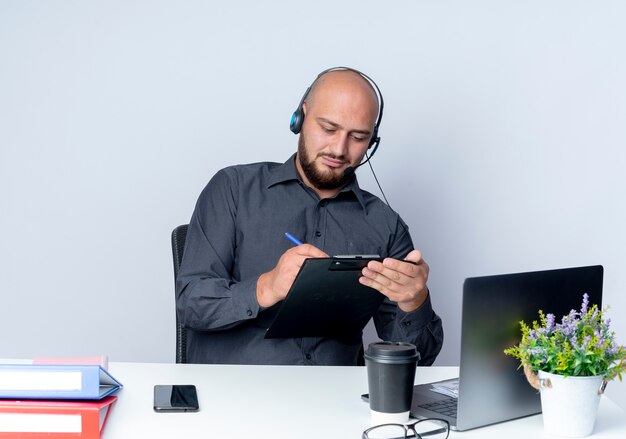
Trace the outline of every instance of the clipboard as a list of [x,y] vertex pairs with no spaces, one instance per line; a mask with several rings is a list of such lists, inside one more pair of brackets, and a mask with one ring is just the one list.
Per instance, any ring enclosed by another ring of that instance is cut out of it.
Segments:
[[342,338],[360,332],[378,309],[385,296],[376,290],[358,282],[362,270],[370,260],[383,261],[378,255],[347,255],[328,258],[309,258],[305,260],[276,316],[265,334],[265,338],[284,338],[317,337]]

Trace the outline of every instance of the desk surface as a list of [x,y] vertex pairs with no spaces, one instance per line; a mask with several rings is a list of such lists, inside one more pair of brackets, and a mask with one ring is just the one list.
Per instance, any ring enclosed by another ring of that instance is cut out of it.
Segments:
[[[193,365],[183,364],[128,363],[111,362],[109,370],[125,386],[118,394],[119,398],[111,413],[103,437],[105,439],[148,438],[247,438],[360,438],[363,430],[370,426],[369,406],[360,400],[360,394],[368,392],[365,367]],[[152,408],[153,388],[154,384],[196,384],[198,391],[200,411],[196,413],[155,413]],[[467,439],[490,438],[522,439],[551,437],[544,434],[540,414],[529,417],[464,432],[451,432],[450,437]],[[623,410],[604,396],[601,401],[593,438],[623,438],[626,432],[626,423]],[[458,367],[419,367],[416,374],[416,384],[451,378],[458,375]]]

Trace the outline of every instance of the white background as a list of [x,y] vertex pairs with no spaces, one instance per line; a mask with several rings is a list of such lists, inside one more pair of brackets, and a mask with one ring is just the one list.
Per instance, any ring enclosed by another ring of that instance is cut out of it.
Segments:
[[[174,303],[170,232],[176,225],[188,222],[199,192],[216,170],[231,164],[269,160],[282,162],[295,150],[297,138],[287,130],[290,116],[307,86],[321,69],[346,64],[370,74],[382,89],[386,104],[379,150],[373,163],[390,203],[409,224],[415,242],[432,266],[430,285],[435,308],[444,320],[446,342],[436,364],[458,365],[462,281],[469,276],[597,264],[605,266],[604,300],[621,343],[626,341],[625,199],[626,91],[626,4],[618,1],[328,1],[218,2],[188,1],[0,1],[0,304],[1,357],[107,353],[112,361],[174,362]],[[610,383],[607,394],[626,408],[626,384]],[[357,171],[362,186],[379,195],[367,166]]]

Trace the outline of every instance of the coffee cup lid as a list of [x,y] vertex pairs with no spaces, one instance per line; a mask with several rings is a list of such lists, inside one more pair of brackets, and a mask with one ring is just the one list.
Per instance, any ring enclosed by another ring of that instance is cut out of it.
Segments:
[[416,362],[420,360],[420,355],[416,348],[413,344],[401,342],[391,342],[385,341],[381,342],[371,343],[364,355],[365,359],[385,363],[401,363]]

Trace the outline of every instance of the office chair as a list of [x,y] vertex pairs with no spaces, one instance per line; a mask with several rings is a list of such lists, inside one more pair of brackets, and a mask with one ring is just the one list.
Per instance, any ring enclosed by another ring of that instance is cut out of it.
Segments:
[[[177,277],[182,260],[188,227],[188,224],[176,226],[171,235],[171,240],[173,259],[175,282]],[[176,363],[186,363],[186,337],[187,335],[186,330],[179,322],[179,321],[175,305],[176,319]]]

